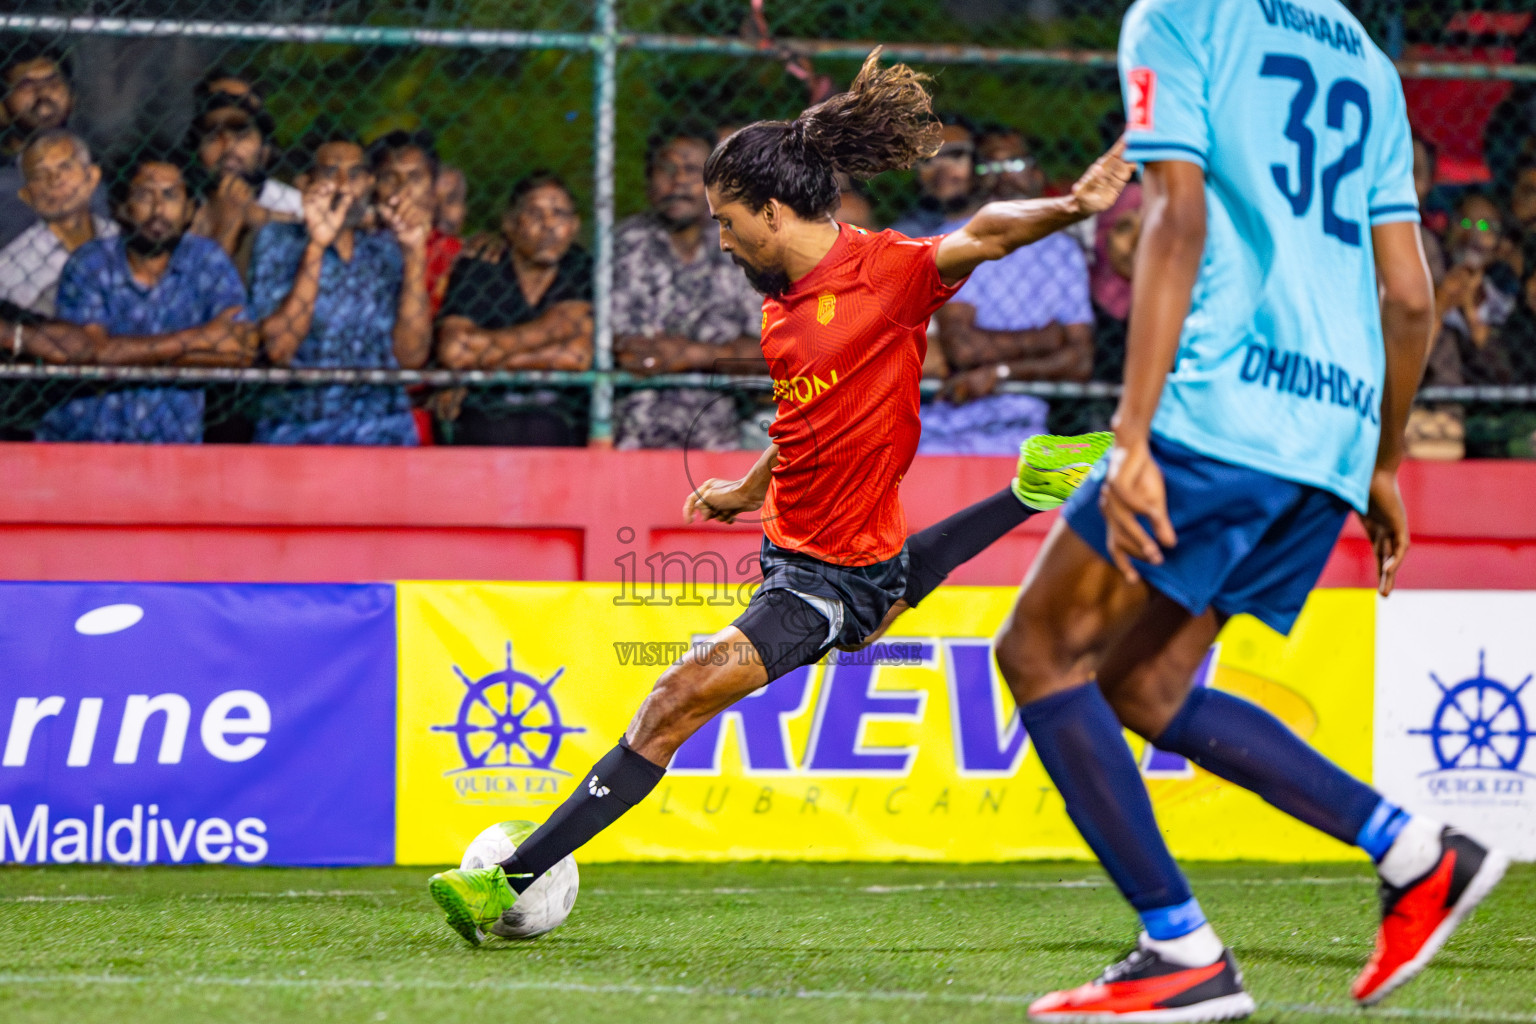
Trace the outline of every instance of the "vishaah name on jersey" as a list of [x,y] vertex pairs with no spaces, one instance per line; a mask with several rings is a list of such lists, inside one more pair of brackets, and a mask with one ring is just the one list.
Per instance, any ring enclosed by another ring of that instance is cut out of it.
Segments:
[[1360,33],[1339,20],[1334,20],[1287,0],[1257,0],[1267,22],[1272,26],[1278,25],[1306,35],[1340,52],[1363,59],[1365,54]]

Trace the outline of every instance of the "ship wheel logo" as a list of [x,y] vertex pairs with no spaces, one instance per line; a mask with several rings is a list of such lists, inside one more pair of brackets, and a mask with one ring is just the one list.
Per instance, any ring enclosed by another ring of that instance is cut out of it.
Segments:
[[506,643],[506,668],[472,680],[457,664],[452,668],[466,689],[454,724],[430,726],[432,731],[454,734],[464,766],[454,772],[478,769],[523,769],[570,775],[553,766],[564,736],[587,731],[582,727],[565,726],[550,690],[563,673],[563,666],[545,681],[514,668],[512,643]]
[[1511,687],[1486,675],[1484,653],[1480,651],[1478,672],[1476,676],[1449,686],[1433,673],[1429,675],[1443,693],[1428,729],[1410,729],[1409,734],[1429,736],[1440,770],[1475,769],[1518,771],[1530,740],[1535,736],[1519,698],[1534,676],[1528,674],[1518,686]]

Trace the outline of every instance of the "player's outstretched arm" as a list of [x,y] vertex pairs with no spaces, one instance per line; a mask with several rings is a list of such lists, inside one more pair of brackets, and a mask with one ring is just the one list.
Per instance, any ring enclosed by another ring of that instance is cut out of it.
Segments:
[[1061,197],[991,202],[982,207],[966,226],[944,237],[936,248],[935,259],[943,283],[951,284],[964,278],[983,262],[999,259],[1013,251],[1111,206],[1119,196],[1132,174],[1133,167],[1122,159],[1123,139],[1096,161],[1073,186],[1072,194]]
[[[1114,421],[1116,440],[1100,502],[1108,528],[1107,543],[1112,560],[1129,582],[1138,580],[1131,558],[1157,564],[1162,561],[1161,547],[1171,547],[1177,540],[1168,518],[1162,475],[1150,453],[1150,428],[1168,372],[1172,367],[1204,250],[1206,219],[1204,171],[1197,165],[1179,161],[1148,163],[1144,177],[1143,228],[1136,258],[1123,390]],[[1144,515],[1154,527],[1155,542],[1137,520]]]
[[765,502],[772,471],[778,460],[779,446],[771,443],[745,477],[732,481],[711,478],[703,482],[686,499],[683,511],[684,521],[691,523],[697,518],[732,523],[741,513],[756,511]]
[[1381,293],[1381,310],[1386,362],[1380,419],[1381,434],[1370,489],[1368,510],[1361,520],[1372,541],[1378,565],[1378,589],[1383,596],[1390,593],[1410,543],[1406,515],[1397,486],[1396,474],[1404,455],[1404,436],[1412,401],[1422,378],[1434,326],[1434,294],[1418,227],[1414,221],[1376,225],[1371,234]]

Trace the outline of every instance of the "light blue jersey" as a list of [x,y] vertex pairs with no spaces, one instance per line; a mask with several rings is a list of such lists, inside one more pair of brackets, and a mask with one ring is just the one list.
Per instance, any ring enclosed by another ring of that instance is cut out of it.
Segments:
[[1379,223],[1418,220],[1409,125],[1397,71],[1338,0],[1136,0],[1124,19],[1118,59],[1128,115],[1127,158],[1135,162],[1184,161],[1200,165],[1206,174],[1207,238],[1190,311],[1153,426],[1154,432],[1205,455],[1331,491],[1363,511],[1377,448],[1385,360],[1370,228]]

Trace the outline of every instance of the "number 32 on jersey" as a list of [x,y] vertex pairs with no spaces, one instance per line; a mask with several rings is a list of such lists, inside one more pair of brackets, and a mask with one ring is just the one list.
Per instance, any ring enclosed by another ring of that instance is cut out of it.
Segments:
[[[1259,73],[1261,77],[1294,81],[1296,85],[1283,135],[1296,147],[1295,166],[1279,162],[1271,165],[1272,178],[1296,217],[1307,217],[1314,198],[1317,137],[1306,121],[1320,89],[1311,64],[1299,56],[1271,53],[1264,56]],[[1369,93],[1359,81],[1344,76],[1331,83],[1325,96],[1325,116],[1328,129],[1349,135],[1347,108],[1358,110],[1358,125],[1338,159],[1321,169],[1322,231],[1353,247],[1361,244],[1361,224],[1342,217],[1336,212],[1335,203],[1341,181],[1362,167],[1365,144],[1372,124]]]

